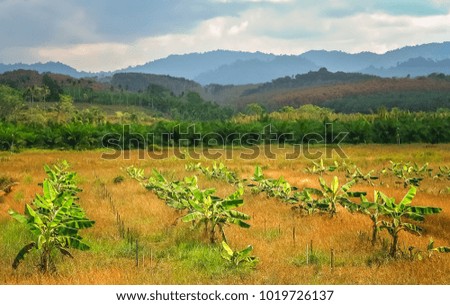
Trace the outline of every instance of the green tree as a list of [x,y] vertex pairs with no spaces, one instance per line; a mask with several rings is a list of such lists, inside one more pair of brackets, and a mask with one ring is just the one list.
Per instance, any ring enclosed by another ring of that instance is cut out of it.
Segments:
[[23,99],[20,92],[8,86],[4,85],[0,85],[0,120],[6,120],[11,117],[22,107],[23,103]]
[[63,93],[62,89],[56,81],[47,73],[45,73],[42,79],[43,85],[47,87],[49,91],[48,94],[48,99],[51,101],[58,101],[59,99],[59,95]]
[[56,108],[57,112],[57,121],[59,124],[62,120],[63,121],[67,122],[68,121],[72,118],[75,113],[75,108],[73,104],[73,100],[72,96],[68,95],[65,95],[61,94],[60,96],[60,100]]
[[252,104],[248,104],[246,108],[246,112],[251,115],[256,115],[261,116],[265,113],[265,109],[258,103],[250,103]]

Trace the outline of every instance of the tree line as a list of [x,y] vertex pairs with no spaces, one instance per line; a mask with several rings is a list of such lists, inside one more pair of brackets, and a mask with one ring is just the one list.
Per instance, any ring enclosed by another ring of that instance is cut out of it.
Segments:
[[379,117],[369,120],[363,116],[348,121],[338,120],[334,121],[307,119],[299,119],[295,121],[291,121],[268,119],[244,123],[229,121],[190,122],[186,121],[159,121],[151,125],[110,123],[97,124],[78,122],[66,122],[62,123],[50,122],[44,125],[16,124],[9,122],[0,122],[0,150],[15,150],[25,148],[66,149],[92,149],[106,147],[129,149],[138,148],[144,148],[155,145],[163,146],[178,145],[186,146],[203,145],[209,146],[232,145],[249,145],[269,143],[301,144],[299,143],[326,144],[349,143],[353,144],[370,143],[450,143],[450,114],[441,115],[433,113],[419,115],[409,114],[403,114],[396,118],[392,117],[384,118]]

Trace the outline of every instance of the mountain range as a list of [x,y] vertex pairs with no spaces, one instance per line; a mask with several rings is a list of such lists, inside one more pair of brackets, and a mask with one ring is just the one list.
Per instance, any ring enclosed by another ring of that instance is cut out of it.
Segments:
[[49,72],[69,75],[76,78],[112,76],[117,73],[140,73],[165,75],[192,80],[204,86],[210,84],[231,85],[253,84],[267,82],[280,77],[307,73],[311,71],[317,71],[323,67],[332,72],[337,71],[368,74],[383,77],[414,77],[437,73],[450,74],[450,41],[440,43],[433,43],[404,47],[381,54],[366,52],[352,54],[340,51],[313,50],[297,55],[277,55],[258,52],[250,52],[219,50],[202,53],[193,53],[181,55],[172,55],[140,65],[109,72],[93,73],[79,71],[69,66],[59,62],[54,62],[31,64],[0,64],[0,73],[21,69],[35,70],[41,73]]

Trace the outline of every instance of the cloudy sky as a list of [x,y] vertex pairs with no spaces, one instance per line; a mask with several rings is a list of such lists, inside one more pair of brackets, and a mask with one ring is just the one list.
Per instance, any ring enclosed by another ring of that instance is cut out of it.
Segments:
[[313,49],[340,50],[351,52],[370,51],[380,53],[403,46],[450,40],[450,0],[294,0],[77,0],[0,0],[0,63],[61,61],[83,71],[107,71],[140,64],[170,55],[221,49],[256,51],[279,54],[298,54]]

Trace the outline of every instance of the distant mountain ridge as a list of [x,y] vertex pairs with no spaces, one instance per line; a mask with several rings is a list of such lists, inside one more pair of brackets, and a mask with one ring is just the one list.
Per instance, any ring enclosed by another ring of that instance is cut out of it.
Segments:
[[20,69],[36,70],[41,73],[46,72],[65,74],[76,78],[85,77],[111,76],[116,73],[140,73],[166,75],[195,81],[204,86],[210,84],[226,85],[231,84],[236,85],[269,82],[277,78],[315,71],[323,67],[332,72],[364,73],[382,77],[390,77],[423,76],[433,73],[450,74],[450,42],[443,42],[404,47],[381,54],[369,52],[363,52],[354,54],[338,51],[312,50],[299,55],[277,55],[258,52],[250,52],[219,50],[200,53],[193,53],[181,55],[172,55],[140,65],[126,68],[111,72],[93,73],[78,71],[71,67],[59,62],[54,62],[31,64],[0,64],[0,73]]
[[25,64],[21,63],[13,64],[4,64],[0,63],[0,73],[2,73],[17,70],[33,70],[42,73],[50,72],[51,73],[68,75],[75,78],[86,77],[91,76],[91,73],[85,72],[81,72],[67,65],[60,62],[54,62],[40,63],[41,62],[33,64]]

